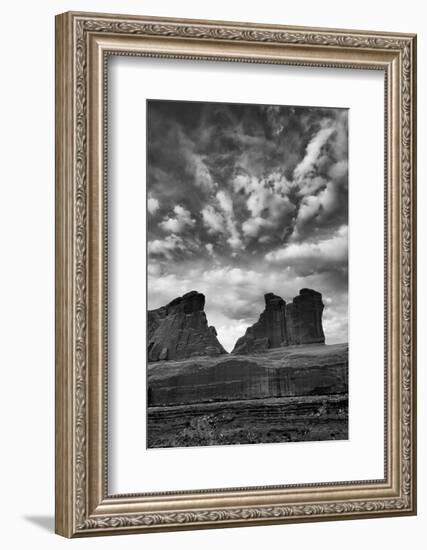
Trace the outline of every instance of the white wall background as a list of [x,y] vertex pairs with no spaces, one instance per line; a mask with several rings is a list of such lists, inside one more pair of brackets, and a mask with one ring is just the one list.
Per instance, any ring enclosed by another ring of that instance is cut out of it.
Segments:
[[[0,516],[2,520],[1,544],[5,548],[64,548],[67,544],[79,548],[149,548],[153,550],[175,547],[185,549],[229,547],[238,546],[253,549],[270,545],[290,548],[347,549],[383,547],[388,550],[403,548],[422,548],[427,528],[426,505],[425,446],[426,442],[425,423],[427,412],[423,396],[426,389],[425,362],[426,297],[422,283],[426,266],[425,241],[426,223],[423,218],[427,203],[424,185],[425,167],[421,153],[425,150],[427,116],[421,100],[426,88],[423,2],[407,0],[403,3],[390,0],[344,2],[337,0],[285,2],[270,0],[254,3],[247,0],[204,2],[193,0],[146,0],[142,2],[102,0],[48,1],[41,3],[15,0],[2,5],[0,111],[1,169],[0,222],[1,263],[0,277],[1,394]],[[419,32],[419,71],[418,75],[419,105],[419,296],[419,513],[417,517],[279,526],[103,538],[68,541],[53,534],[54,478],[54,158],[54,14],[71,9],[78,10],[304,25]]]

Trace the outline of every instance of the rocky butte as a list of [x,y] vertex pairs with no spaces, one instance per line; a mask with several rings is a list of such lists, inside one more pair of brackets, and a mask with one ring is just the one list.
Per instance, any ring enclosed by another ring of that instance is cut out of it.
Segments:
[[238,355],[264,351],[268,349],[296,345],[320,343],[324,345],[325,339],[322,324],[322,314],[324,307],[321,293],[311,289],[301,289],[299,295],[293,299],[292,303],[287,304],[281,297],[271,293],[265,294],[265,309],[261,314],[257,322],[246,330],[245,335],[238,339],[231,354]]
[[218,340],[216,331],[213,326],[208,326],[206,315],[204,311],[205,299],[204,295],[195,291],[191,291],[175,299],[165,306],[148,311],[147,321],[148,331],[148,361],[179,360],[197,356],[215,356],[227,353]]

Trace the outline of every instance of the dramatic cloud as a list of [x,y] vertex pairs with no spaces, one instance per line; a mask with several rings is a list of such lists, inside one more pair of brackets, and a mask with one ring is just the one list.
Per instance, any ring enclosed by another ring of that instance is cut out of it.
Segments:
[[275,292],[289,301],[305,286],[322,292],[325,304],[324,323],[327,342],[345,341],[347,337],[348,183],[348,166],[347,109],[338,109],[149,100],[147,104],[148,136],[147,154],[148,194],[148,299],[150,308],[159,307],[180,294],[194,289],[206,294],[206,307],[209,323],[216,327],[220,340],[227,349],[232,348],[236,340],[262,311],[264,292]]
[[209,234],[221,233],[225,232],[224,220],[221,214],[217,211],[210,205],[208,205],[201,211],[203,223],[207,229]]
[[232,249],[237,249],[242,247],[242,243],[235,219],[234,220],[233,204],[231,199],[229,195],[223,191],[219,191],[216,195],[218,202],[223,213],[224,220],[228,231],[229,237],[227,238],[227,242]]
[[173,257],[172,252],[177,251],[185,251],[186,248],[182,239],[183,238],[173,234],[168,236],[163,240],[156,239],[148,242],[148,251],[149,255],[156,256],[162,256],[170,261]]
[[249,177],[248,175],[239,174],[232,182],[235,193],[239,193],[244,195],[249,216],[242,224],[242,230],[244,235],[249,238],[254,238],[263,233],[275,231],[283,232],[283,228],[288,226],[292,215],[295,210],[295,205],[291,202],[289,197],[291,186],[284,176],[276,173],[272,173],[266,178]]
[[155,214],[155,213],[159,208],[159,201],[156,199],[152,197],[149,197],[147,201],[147,207],[150,214]]
[[295,269],[297,273],[306,275],[313,273],[319,273],[323,271],[330,271],[342,268],[347,269],[348,253],[348,230],[347,226],[341,226],[331,238],[325,239],[318,242],[312,242],[292,243],[285,247],[270,252],[266,254],[265,259],[269,262],[285,266],[291,266]]
[[320,129],[311,140],[307,146],[304,158],[302,160],[296,167],[294,171],[294,175],[297,181],[316,173],[319,162],[322,149],[326,144],[328,139],[334,131],[334,126],[329,125],[329,121],[326,121],[327,126]]
[[177,233],[180,233],[187,228],[195,225],[195,219],[191,217],[191,215],[189,211],[180,205],[176,205],[173,209],[175,216],[171,217],[167,217],[159,223],[159,226],[166,231]]
[[213,245],[212,243],[208,243],[204,245],[206,246],[205,247],[212,256],[213,253]]

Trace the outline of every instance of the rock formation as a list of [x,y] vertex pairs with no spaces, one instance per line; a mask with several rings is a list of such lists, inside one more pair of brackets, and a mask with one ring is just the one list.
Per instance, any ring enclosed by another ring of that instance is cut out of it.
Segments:
[[271,293],[264,295],[265,301],[265,310],[260,316],[258,321],[247,329],[245,335],[238,339],[232,353],[237,354],[245,354],[257,351],[262,351],[266,349],[280,347],[288,345],[286,326],[286,303],[282,298]]
[[181,297],[175,299],[167,305],[154,310],[148,311],[147,321],[148,355],[148,361],[171,360],[177,360],[206,355],[213,356],[227,353],[218,340],[215,328],[208,326],[205,311],[204,313],[205,295],[192,290]]
[[315,343],[324,343],[325,339],[322,324],[322,314],[324,307],[321,293],[315,291],[310,289],[301,289],[299,295],[294,298],[292,303],[287,304],[286,311],[286,321],[289,345],[295,345]]
[[267,353],[255,354],[248,356],[221,356],[201,359],[194,358],[178,363],[168,370],[167,366],[160,368],[152,364],[148,367],[148,406],[167,406],[207,402],[322,395],[333,395],[348,392],[348,344],[337,344],[329,346],[318,344],[308,349],[304,346],[278,348]]
[[292,303],[286,304],[282,298],[271,293],[265,295],[265,309],[256,323],[247,329],[245,335],[238,339],[232,352],[234,354],[246,354],[263,351],[267,349],[295,345],[315,343],[324,343],[325,339],[322,326],[322,313],[324,307],[320,293],[310,289],[302,289],[298,296],[294,298]]

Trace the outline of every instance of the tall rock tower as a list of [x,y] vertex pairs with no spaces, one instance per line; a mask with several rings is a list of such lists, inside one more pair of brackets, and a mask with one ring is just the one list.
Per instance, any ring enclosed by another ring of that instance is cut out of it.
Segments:
[[322,324],[322,314],[324,307],[321,293],[311,289],[301,289],[299,295],[293,299],[292,303],[286,304],[282,298],[271,293],[265,295],[265,309],[261,314],[257,322],[246,330],[245,335],[238,339],[232,352],[234,354],[247,354],[272,348],[313,343],[324,343],[325,339]]
[[301,289],[299,295],[293,299],[293,302],[288,304],[286,308],[286,319],[288,339],[288,344],[293,345],[315,343],[325,343],[325,338],[322,325],[322,315],[324,307],[321,293],[311,289]]
[[208,325],[204,310],[205,296],[195,291],[191,291],[182,296],[175,299],[167,305],[157,309],[148,311],[147,320],[148,328],[147,333],[148,361],[171,360],[185,359],[190,357],[206,355],[213,356],[227,353],[218,340],[215,328]]
[[264,295],[265,301],[265,309],[261,314],[258,321],[247,329],[245,335],[238,339],[232,353],[237,354],[246,354],[255,351],[259,351],[273,347],[280,347],[288,345],[286,325],[286,302],[279,296],[269,293]]

